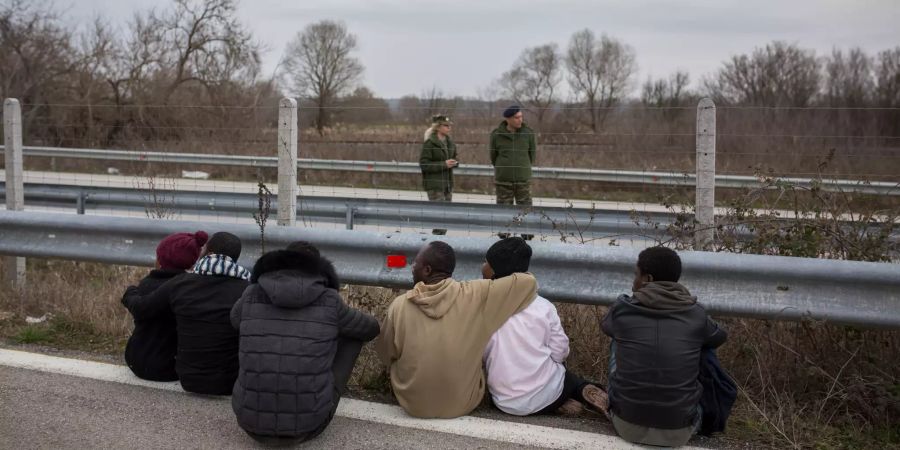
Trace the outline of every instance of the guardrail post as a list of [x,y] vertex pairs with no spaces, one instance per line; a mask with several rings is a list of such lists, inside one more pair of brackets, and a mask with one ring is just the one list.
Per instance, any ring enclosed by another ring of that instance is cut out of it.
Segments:
[[[3,110],[5,145],[5,169],[6,209],[13,211],[24,211],[24,189],[21,109],[18,99],[7,98],[4,102]],[[25,266],[26,262],[24,257],[4,256],[5,279],[16,287],[22,289],[25,285]]]
[[297,179],[298,139],[298,115],[297,100],[289,98],[284,98],[279,101],[278,159],[278,194],[277,199],[278,205],[277,222],[278,226],[293,226],[296,222],[297,197],[298,191]]
[[85,206],[86,196],[83,190],[79,190],[78,196],[76,200],[76,211],[78,215],[85,215]]
[[354,206],[348,203],[345,215],[345,224],[347,230],[354,230],[354,221],[356,210]]
[[695,209],[696,229],[694,237],[694,250],[707,250],[711,248],[715,235],[715,162],[716,140],[716,106],[710,98],[702,98],[698,104],[697,111],[696,140],[696,168]]

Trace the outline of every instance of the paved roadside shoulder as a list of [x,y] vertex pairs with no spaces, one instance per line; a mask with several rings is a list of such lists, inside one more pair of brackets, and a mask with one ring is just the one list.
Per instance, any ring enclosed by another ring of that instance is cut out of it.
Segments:
[[[235,424],[228,399],[185,394],[177,383],[158,383],[137,379],[124,366],[43,355],[0,348],[0,404],[0,434],[24,441],[15,448],[52,446],[75,447],[147,447],[245,447],[253,443]],[[468,416],[449,420],[423,420],[410,417],[396,406],[343,398],[337,413],[339,417],[317,441],[318,446],[340,446],[346,448],[516,448],[529,447],[574,449],[637,448],[613,436]],[[26,413],[32,416],[26,420],[19,417]],[[388,439],[384,436],[395,436],[402,440]],[[152,389],[133,389],[132,385]]]

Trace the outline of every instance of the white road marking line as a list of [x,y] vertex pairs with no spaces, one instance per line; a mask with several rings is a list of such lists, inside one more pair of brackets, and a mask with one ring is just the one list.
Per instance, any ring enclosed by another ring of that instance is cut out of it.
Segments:
[[[600,434],[467,416],[454,419],[417,419],[406,414],[400,407],[352,399],[341,399],[336,415],[343,417],[396,426],[518,444],[560,449],[613,449],[646,448],[629,444],[617,437]],[[0,348],[0,365],[17,368],[145,387],[176,392],[184,392],[178,382],[153,382],[136,378],[126,366],[65,358]]]

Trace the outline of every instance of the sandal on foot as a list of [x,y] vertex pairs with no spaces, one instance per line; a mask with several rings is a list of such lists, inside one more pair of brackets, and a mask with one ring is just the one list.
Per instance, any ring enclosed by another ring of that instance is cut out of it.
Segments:
[[582,389],[582,396],[589,406],[595,410],[604,414],[608,418],[610,418],[608,409],[609,401],[607,393],[597,386],[589,384]]
[[559,414],[570,416],[574,416],[580,414],[584,409],[582,404],[576,400],[572,399],[569,399],[561,405],[557,410]]

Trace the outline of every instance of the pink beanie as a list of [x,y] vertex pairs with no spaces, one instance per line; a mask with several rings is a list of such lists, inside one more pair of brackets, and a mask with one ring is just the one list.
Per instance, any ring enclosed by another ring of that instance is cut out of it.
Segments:
[[199,255],[201,247],[208,241],[208,234],[202,230],[195,233],[177,233],[169,235],[160,242],[156,250],[156,259],[161,269],[186,270],[193,266]]

